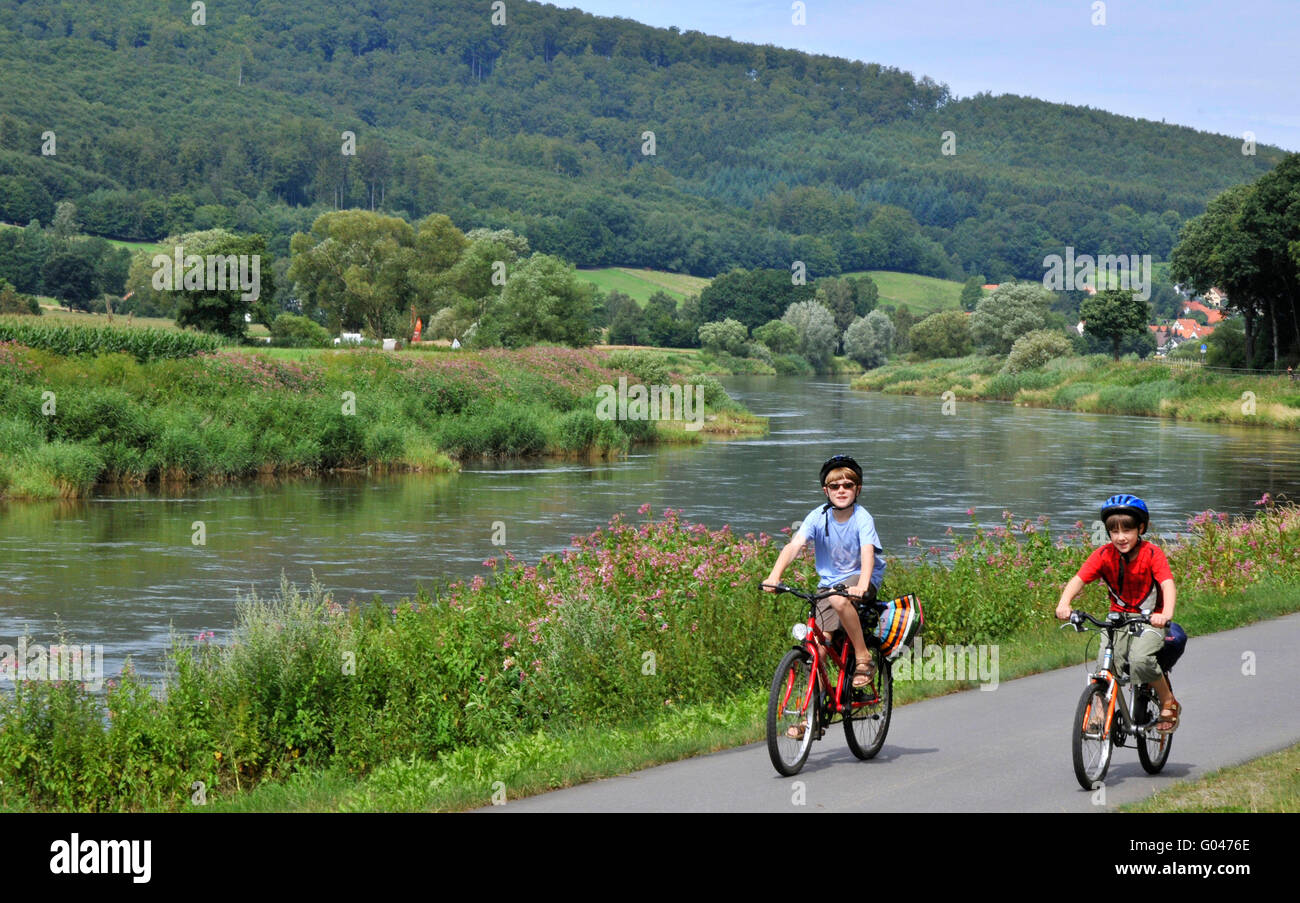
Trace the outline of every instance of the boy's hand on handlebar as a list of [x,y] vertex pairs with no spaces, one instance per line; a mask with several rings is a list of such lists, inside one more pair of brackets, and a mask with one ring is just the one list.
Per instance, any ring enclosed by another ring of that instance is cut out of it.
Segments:
[[1150,624],[1155,627],[1165,627],[1170,621],[1170,617],[1162,613],[1152,613],[1149,618]]
[[1071,606],[1067,603],[1060,603],[1055,610],[1055,615],[1057,619],[1064,620],[1069,619],[1071,614]]

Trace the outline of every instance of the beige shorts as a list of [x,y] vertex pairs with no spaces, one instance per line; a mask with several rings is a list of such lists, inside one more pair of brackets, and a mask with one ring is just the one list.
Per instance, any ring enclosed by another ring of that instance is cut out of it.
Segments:
[[[817,622],[820,629],[829,637],[833,631],[840,628],[841,624],[840,618],[833,608],[829,599],[823,599],[817,603]],[[856,574],[842,581],[847,586],[851,586],[856,583],[860,575]],[[868,595],[873,597],[874,593],[869,591]]]

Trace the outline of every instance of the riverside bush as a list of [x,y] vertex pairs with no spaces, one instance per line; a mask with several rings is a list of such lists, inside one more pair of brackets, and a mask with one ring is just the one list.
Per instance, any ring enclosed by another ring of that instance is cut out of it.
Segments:
[[983,392],[986,397],[1007,400],[1012,400],[1021,389],[1043,389],[1052,387],[1064,379],[1064,375],[1057,372],[1039,370],[1014,373],[1001,373],[991,378],[985,386]]
[[[192,782],[202,780],[215,797],[305,768],[340,766],[386,787],[395,760],[437,762],[444,772],[488,761],[482,750],[509,746],[528,756],[545,754],[539,730],[641,723],[666,709],[724,700],[764,687],[789,641],[789,625],[806,614],[802,602],[757,591],[780,547],[772,538],[685,523],[672,510],[634,525],[615,515],[608,527],[573,539],[570,549],[531,565],[511,559],[484,561],[491,580],[482,576],[400,601],[340,604],[318,582],[301,592],[284,578],[274,598],[241,597],[234,630],[222,644],[211,634],[174,640],[163,691],[156,696],[127,670],[98,697],[75,683],[20,682],[13,694],[0,694],[0,807],[103,811],[188,805]],[[1055,537],[1046,518],[1017,521],[1009,512],[990,530],[973,520],[971,534],[889,563],[885,595],[917,592],[926,611],[925,642],[966,644],[1004,641],[1051,619],[1056,596],[1090,551],[1082,523]],[[1165,547],[1180,588],[1213,595],[1247,588],[1263,576],[1300,582],[1300,509],[1265,496],[1255,517],[1230,518],[1210,511],[1191,519],[1189,535]],[[786,582],[810,587],[817,579],[808,554],[795,561]],[[1103,611],[1105,595],[1092,586],[1079,606]]]
[[1080,398],[1098,391],[1099,387],[1092,383],[1086,382],[1081,382],[1064,385],[1053,396],[1052,405],[1068,408],[1072,407]]
[[327,330],[307,317],[284,313],[275,318],[270,327],[272,346],[281,347],[322,348],[331,345],[331,336]]
[[815,369],[806,359],[797,354],[772,354],[772,366],[778,375],[810,376],[815,374]]
[[1011,348],[1004,368],[1007,372],[1014,373],[1037,369],[1046,365],[1050,362],[1073,354],[1072,344],[1066,336],[1055,330],[1044,329],[1027,333],[1017,338]]
[[644,351],[623,350],[610,353],[606,359],[606,365],[613,369],[625,370],[634,375],[642,383],[648,385],[667,385],[670,381],[670,370],[662,355]]
[[[620,371],[609,369],[598,353],[563,348],[411,355],[356,349],[302,354],[299,360],[285,360],[276,352],[230,351],[187,358],[139,362],[125,353],[73,358],[0,340],[0,405],[5,421],[0,439],[0,471],[6,475],[4,492],[22,497],[46,497],[89,490],[96,482],[243,478],[261,472],[316,472],[324,469],[375,466],[418,470],[454,468],[444,451],[462,457],[594,452],[604,454],[661,438],[656,423],[645,421],[594,422],[596,387],[617,384]],[[94,451],[104,466],[89,482],[82,481],[84,456],[73,466],[66,452],[37,453],[46,442],[75,443]],[[715,379],[701,377],[710,411],[739,410]],[[50,415],[47,391],[54,393],[58,410]],[[53,472],[64,474],[56,487]]]
[[1131,385],[1113,385],[1102,388],[1097,405],[1097,411],[1139,415],[1152,415],[1159,414],[1161,400],[1165,398],[1176,399],[1183,393],[1178,383],[1167,379],[1145,381]]

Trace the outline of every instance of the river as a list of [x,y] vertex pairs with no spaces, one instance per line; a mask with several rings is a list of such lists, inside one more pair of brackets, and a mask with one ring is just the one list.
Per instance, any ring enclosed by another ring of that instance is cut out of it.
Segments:
[[770,436],[640,450],[623,459],[592,464],[556,461],[467,466],[459,475],[356,476],[101,493],[78,501],[0,504],[0,643],[15,645],[25,631],[37,643],[57,643],[61,624],[71,642],[103,645],[106,676],[117,672],[128,654],[141,674],[156,676],[172,629],[185,638],[211,629],[220,641],[234,624],[236,591],[272,595],[281,573],[302,586],[314,575],[342,601],[380,596],[391,604],[420,585],[482,573],[482,560],[508,551],[529,562],[604,524],[618,511],[635,521],[640,504],[680,509],[686,519],[735,530],[775,533],[818,505],[817,468],[833,452],[854,454],[867,471],[862,502],[874,515],[887,555],[907,554],[907,538],[944,543],[946,527],[967,528],[970,508],[987,524],[1009,509],[1018,517],[1048,516],[1060,527],[1094,519],[1099,502],[1115,491],[1135,492],[1149,501],[1156,532],[1183,531],[1187,517],[1205,509],[1246,513],[1263,492],[1300,494],[1300,444],[1290,432],[958,402],[947,414],[942,401],[851,391],[844,380],[734,376],[724,383],[752,412],[772,418]]

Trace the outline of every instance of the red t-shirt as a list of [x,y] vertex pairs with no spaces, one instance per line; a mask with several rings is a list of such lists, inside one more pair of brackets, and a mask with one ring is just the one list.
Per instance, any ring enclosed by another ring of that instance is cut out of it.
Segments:
[[1110,611],[1136,613],[1154,587],[1157,597],[1153,612],[1161,612],[1163,605],[1163,595],[1159,584],[1173,576],[1163,550],[1149,542],[1141,541],[1131,562],[1126,561],[1112,543],[1094,550],[1076,575],[1086,584],[1101,577],[1123,604],[1112,596]]

